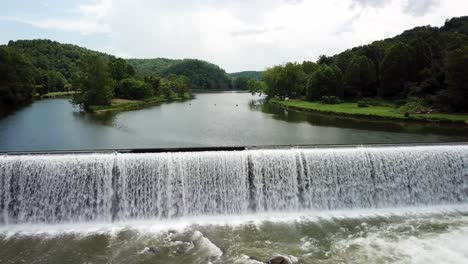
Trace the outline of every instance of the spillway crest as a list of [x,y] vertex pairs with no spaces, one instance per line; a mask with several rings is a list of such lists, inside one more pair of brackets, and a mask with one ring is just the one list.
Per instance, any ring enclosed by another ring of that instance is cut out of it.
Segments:
[[450,146],[331,148],[272,150],[252,150],[225,152],[206,152],[139,154],[92,154],[1,156],[0,161],[0,223],[49,223],[91,221],[113,221],[131,219],[175,218],[187,216],[243,214],[259,212],[368,208],[468,203],[468,146]]

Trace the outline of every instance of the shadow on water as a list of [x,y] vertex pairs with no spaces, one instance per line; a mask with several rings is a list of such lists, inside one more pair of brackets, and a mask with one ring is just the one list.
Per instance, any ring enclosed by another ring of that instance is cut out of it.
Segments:
[[380,120],[362,117],[351,117],[310,112],[303,112],[289,109],[285,109],[279,106],[269,103],[265,100],[251,100],[249,104],[250,109],[254,111],[260,111],[272,115],[272,119],[295,123],[299,123],[306,122],[312,125],[317,126],[333,127],[359,129],[377,131],[395,132],[421,134],[436,134],[454,136],[461,136],[465,137],[468,133],[468,126],[456,124],[444,124],[417,122],[408,122]]

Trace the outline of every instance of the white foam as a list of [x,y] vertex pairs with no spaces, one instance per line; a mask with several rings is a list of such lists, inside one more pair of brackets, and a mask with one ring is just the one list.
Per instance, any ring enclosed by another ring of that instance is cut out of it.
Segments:
[[116,234],[123,230],[133,230],[142,233],[158,234],[169,230],[182,231],[194,225],[209,226],[239,226],[247,224],[259,225],[265,222],[285,223],[300,222],[315,222],[321,220],[330,220],[335,219],[385,217],[395,216],[416,217],[430,215],[456,213],[468,213],[468,204],[462,204],[458,205],[433,206],[423,207],[414,207],[392,208],[351,210],[315,211],[291,212],[283,212],[261,213],[246,215],[218,216],[189,217],[177,219],[165,220],[135,220],[120,222],[92,222],[72,223],[50,224],[22,224],[0,225],[0,233],[8,237],[16,235],[34,235],[53,236],[65,234],[76,234],[85,236],[91,234]]

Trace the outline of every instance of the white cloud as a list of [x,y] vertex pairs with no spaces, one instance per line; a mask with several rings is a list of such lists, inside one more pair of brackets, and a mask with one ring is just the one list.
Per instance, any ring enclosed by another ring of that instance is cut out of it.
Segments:
[[351,47],[368,43],[374,40],[390,37],[414,26],[430,24],[440,26],[446,18],[464,15],[462,11],[468,9],[468,2],[464,0],[305,0],[184,0],[176,1],[154,0],[96,0],[92,3],[80,6],[76,11],[76,18],[52,18],[31,22],[39,27],[79,32],[84,34],[103,33],[110,41],[104,50],[116,54],[126,54],[132,57],[200,58],[217,64],[229,71],[263,69],[268,66],[289,61],[315,60],[320,54],[332,55]]
[[440,4],[440,0],[409,0],[404,7],[404,11],[411,14],[418,16],[424,15],[432,9]]

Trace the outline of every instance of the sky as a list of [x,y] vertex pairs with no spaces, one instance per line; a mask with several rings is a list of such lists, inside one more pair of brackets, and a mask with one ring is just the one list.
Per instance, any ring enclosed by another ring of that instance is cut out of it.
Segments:
[[198,58],[217,64],[228,72],[251,70],[263,70],[267,67],[292,61],[316,60],[320,54],[333,55],[352,47],[370,43],[377,40],[395,36],[407,29],[423,25],[441,26],[447,18],[468,15],[468,0],[163,0],[0,0],[0,44],[6,44],[9,40],[45,38],[65,43],[69,43],[127,58]]

